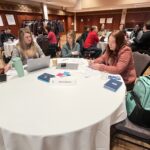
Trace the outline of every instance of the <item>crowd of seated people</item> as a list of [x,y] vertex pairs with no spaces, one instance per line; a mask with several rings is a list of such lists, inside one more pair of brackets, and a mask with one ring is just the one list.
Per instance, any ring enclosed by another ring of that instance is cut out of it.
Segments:
[[[104,55],[101,55],[101,49],[96,48],[100,38],[98,35],[98,26],[91,26],[93,27],[86,26],[84,31],[79,39],[82,39],[82,44],[76,42],[76,38],[75,31],[71,30],[67,33],[66,38],[66,43],[62,46],[61,51],[61,57],[84,57],[83,52],[87,51],[89,52],[94,51],[91,56],[92,59],[96,59],[91,64],[91,68],[100,70],[101,71],[106,71],[112,73],[116,73],[121,74],[126,84],[132,84],[135,79],[135,73],[133,65],[133,61],[131,55],[131,51],[148,50],[150,47],[150,21],[147,21],[144,25],[143,30],[138,24],[127,38],[127,33],[122,23],[119,28],[120,32],[114,31],[108,36],[108,43]],[[57,46],[58,42],[55,34],[52,28],[47,27],[46,29],[48,35],[43,34],[43,29],[39,28],[38,33],[36,40],[33,40],[32,34],[29,28],[21,28],[19,32],[19,41],[12,53],[12,58],[17,56],[21,57],[23,64],[25,64],[28,58],[34,58],[43,57],[46,55],[51,55],[52,57],[56,57]],[[48,43],[44,43],[44,45],[48,45],[49,54],[45,54],[44,50],[40,43],[42,39],[46,39]],[[5,67],[5,71],[9,70],[11,66],[11,60]],[[10,37],[10,30],[3,35],[3,37],[7,33]],[[128,68],[129,71],[127,76],[125,71]],[[56,48],[51,51],[52,46]],[[124,35],[124,39],[122,39],[121,35]],[[128,42],[132,39],[132,43]],[[123,59],[127,57],[129,59]],[[123,54],[125,55],[120,55],[120,53]],[[131,74],[129,73],[131,70]],[[11,37],[15,38],[14,36]],[[100,63],[103,62],[103,64]]]
[[150,21],[146,21],[148,22],[145,22],[143,29],[143,33],[141,37],[139,38],[135,38],[133,39],[134,43],[132,44],[131,45],[133,51],[138,51],[142,53],[145,53],[150,54],[150,41],[149,43],[150,39]]

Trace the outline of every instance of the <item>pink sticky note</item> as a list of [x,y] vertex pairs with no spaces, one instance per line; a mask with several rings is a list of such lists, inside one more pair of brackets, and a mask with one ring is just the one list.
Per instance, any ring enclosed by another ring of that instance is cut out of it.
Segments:
[[65,75],[62,73],[58,73],[57,76],[62,77]]

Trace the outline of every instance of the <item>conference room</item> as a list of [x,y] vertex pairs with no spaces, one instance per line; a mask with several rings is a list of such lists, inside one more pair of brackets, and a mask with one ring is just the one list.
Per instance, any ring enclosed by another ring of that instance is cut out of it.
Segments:
[[149,0],[121,0],[117,1],[113,0],[51,0],[1,0],[0,3],[0,150],[134,150],[150,150],[150,49],[150,4]]

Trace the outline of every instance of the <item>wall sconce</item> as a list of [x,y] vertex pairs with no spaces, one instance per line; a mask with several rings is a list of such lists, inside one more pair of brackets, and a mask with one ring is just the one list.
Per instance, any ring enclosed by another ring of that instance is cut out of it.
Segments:
[[64,19],[61,21],[64,22]]
[[88,23],[90,21],[89,17],[88,19]]
[[72,22],[71,25],[74,25],[74,22]]
[[81,19],[81,23],[82,22],[85,20]]

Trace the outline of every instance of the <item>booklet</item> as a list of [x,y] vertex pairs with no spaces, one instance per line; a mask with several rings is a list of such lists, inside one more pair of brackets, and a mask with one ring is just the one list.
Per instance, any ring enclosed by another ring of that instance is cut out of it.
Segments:
[[54,78],[56,76],[48,73],[44,73],[37,77],[38,79],[43,81],[48,82],[50,81],[50,78]]
[[104,88],[106,88],[114,92],[116,92],[122,84],[122,82],[115,79],[111,79],[104,84]]

